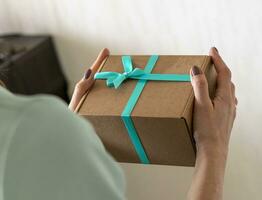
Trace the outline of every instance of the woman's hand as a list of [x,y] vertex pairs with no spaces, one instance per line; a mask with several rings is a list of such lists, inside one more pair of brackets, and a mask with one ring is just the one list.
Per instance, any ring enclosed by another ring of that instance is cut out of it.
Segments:
[[93,79],[94,73],[96,73],[96,69],[100,67],[105,58],[110,54],[109,50],[106,48],[102,50],[101,51],[93,64],[85,73],[83,78],[76,84],[71,100],[69,105],[69,109],[72,111],[76,111],[75,110],[80,101],[82,97],[85,93],[90,87],[90,79]]
[[190,189],[188,195],[188,199],[200,200],[214,200],[212,199],[221,200],[223,195],[223,185],[225,169],[228,151],[228,148],[231,131],[236,114],[236,110],[237,100],[235,96],[235,87],[231,80],[231,73],[229,69],[218,53],[217,49],[213,47],[210,51],[210,56],[211,56],[217,72],[217,86],[214,99],[210,99],[208,89],[208,84],[205,76],[199,68],[195,66],[191,69],[192,80],[191,81],[195,95],[195,99],[193,121],[194,138],[195,138],[197,150],[197,155],[195,171]]
[[237,100],[235,96],[235,87],[231,80],[231,72],[225,63],[220,56],[216,48],[211,48],[210,53],[217,72],[217,86],[214,99],[210,99],[208,89],[208,84],[205,76],[201,70],[196,66],[191,69],[192,80],[192,84],[195,96],[195,105],[194,110],[193,123],[194,135],[198,151],[207,151],[210,149],[214,149],[218,150],[222,153],[227,154],[230,135],[233,124],[236,114],[236,110]]

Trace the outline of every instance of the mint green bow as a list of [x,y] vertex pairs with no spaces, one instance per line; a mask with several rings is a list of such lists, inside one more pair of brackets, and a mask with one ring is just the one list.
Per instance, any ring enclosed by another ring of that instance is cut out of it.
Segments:
[[131,56],[122,56],[122,60],[124,71],[123,73],[113,72],[100,72],[95,74],[94,78],[97,79],[106,79],[106,83],[108,87],[113,87],[113,85],[116,89],[121,85],[124,80],[129,79],[149,80],[160,81],[173,81],[186,82],[190,81],[190,76],[187,74],[155,74],[147,73],[143,70],[138,68],[133,69],[132,63]]

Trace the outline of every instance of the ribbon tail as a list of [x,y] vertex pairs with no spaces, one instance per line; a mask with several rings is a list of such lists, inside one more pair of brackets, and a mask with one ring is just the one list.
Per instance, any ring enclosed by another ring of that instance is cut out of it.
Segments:
[[97,72],[99,73],[95,73],[94,78],[95,79],[106,79],[118,76],[120,74],[116,72]]
[[189,74],[144,74],[140,76],[135,76],[131,78],[135,79],[142,80],[161,81],[167,81],[184,82],[189,82],[191,79]]
[[118,77],[113,80],[113,84],[115,89],[117,89],[122,83],[126,78],[124,75],[119,75]]

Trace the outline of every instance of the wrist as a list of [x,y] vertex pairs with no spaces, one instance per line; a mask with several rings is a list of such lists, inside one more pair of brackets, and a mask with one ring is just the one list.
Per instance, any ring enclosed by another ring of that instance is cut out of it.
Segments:
[[206,157],[217,157],[226,159],[227,157],[228,152],[229,140],[224,132],[216,131],[213,129],[214,130],[210,133],[211,132],[205,132],[203,135],[203,132],[199,132],[199,131],[194,133],[194,138],[195,136],[197,154],[200,155],[202,155]]
[[197,145],[197,159],[204,159],[209,161],[209,162],[213,161],[214,162],[216,161],[224,163],[226,162],[228,153],[228,146],[224,144],[223,145],[218,143],[213,142],[215,143],[211,143],[205,144]]

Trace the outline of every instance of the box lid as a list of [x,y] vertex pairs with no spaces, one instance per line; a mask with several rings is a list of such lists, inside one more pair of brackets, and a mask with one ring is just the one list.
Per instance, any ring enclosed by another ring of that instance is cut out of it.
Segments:
[[[147,82],[131,115],[131,116],[136,117],[179,118],[183,117],[186,118],[185,114],[189,108],[193,101],[193,90],[190,82],[177,82],[155,81],[147,81]],[[100,115],[107,116],[120,116],[138,80],[127,79],[118,89],[110,88],[106,86],[105,80],[96,80],[95,85],[80,106],[78,111],[80,115],[87,115],[96,116]],[[211,60],[209,56],[170,56],[165,55],[159,56],[158,60],[152,72],[153,73],[168,74],[172,73],[183,74],[188,74],[191,67],[195,65],[199,67],[204,71],[205,71]],[[123,68],[121,58],[121,56],[112,55],[108,57],[101,71],[108,71],[123,72]],[[133,67],[144,68],[150,56],[132,56]]]

